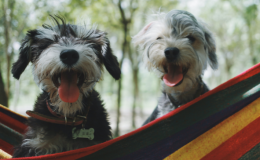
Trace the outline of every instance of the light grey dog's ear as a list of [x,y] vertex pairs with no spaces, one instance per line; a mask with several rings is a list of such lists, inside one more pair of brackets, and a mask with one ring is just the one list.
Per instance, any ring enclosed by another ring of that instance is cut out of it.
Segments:
[[216,69],[218,68],[218,64],[216,52],[216,46],[214,38],[212,34],[207,28],[203,27],[204,32],[205,40],[206,41],[204,45],[205,50],[208,55],[208,62],[210,65],[212,69]]
[[143,29],[139,31],[136,35],[132,37],[132,41],[134,44],[136,46],[144,43],[145,39],[145,36],[144,36],[154,23],[154,21],[153,21],[149,23],[144,27],[142,28]]

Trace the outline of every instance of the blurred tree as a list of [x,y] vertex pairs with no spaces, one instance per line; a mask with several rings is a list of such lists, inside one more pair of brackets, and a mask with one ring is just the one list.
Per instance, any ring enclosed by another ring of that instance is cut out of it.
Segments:
[[234,10],[239,14],[241,15],[245,23],[247,28],[249,53],[250,53],[251,59],[253,65],[258,63],[257,57],[255,53],[256,53],[256,42],[254,37],[256,29],[257,31],[258,29],[257,19],[258,5],[254,3],[247,5],[241,1],[240,2],[232,0],[229,1],[229,2]]
[[12,33],[11,23],[13,19],[13,13],[15,5],[15,0],[2,0],[1,6],[3,15],[4,36],[5,41],[4,46],[4,51],[7,69],[6,75],[7,79],[6,77],[5,93],[7,100],[6,106],[8,107],[9,94],[10,82],[10,74],[11,60],[14,54],[11,42],[11,31]]
[[215,0],[214,2],[205,0],[205,1],[200,2],[204,4],[200,9],[203,9],[199,16],[201,18],[208,24],[209,28],[215,35],[217,42],[217,52],[219,63],[219,69],[215,72],[211,72],[207,79],[208,84],[212,87],[224,82],[240,73],[255,64],[260,61],[259,50],[257,46],[260,46],[259,39],[259,15],[259,5],[260,1],[250,1],[222,0]]
[[[34,12],[38,9],[37,2],[41,2],[39,1],[35,1],[35,5],[34,5],[32,10],[29,10],[26,7],[26,3],[21,1],[11,0],[1,0],[1,9],[0,13],[2,14],[1,21],[3,25],[3,29],[1,34],[3,35],[3,52],[4,54],[1,65],[5,64],[5,67],[1,66],[6,69],[5,70],[6,76],[5,81],[5,85],[2,83],[5,87],[4,88],[4,93],[0,86],[0,92],[4,95],[2,96],[7,98],[7,102],[0,102],[4,104],[8,107],[9,107],[9,105],[8,101],[10,100],[10,96],[12,92],[10,90],[10,82],[11,65],[13,60],[14,52],[14,43],[17,42],[17,39],[21,38],[24,33],[24,29],[28,26],[28,22],[23,19],[26,19],[31,13],[30,11]],[[0,74],[4,73],[0,72]],[[3,77],[1,74],[2,79]],[[1,84],[1,80],[0,83]]]
[[[136,0],[125,1],[119,0],[115,5],[117,6],[120,13],[121,17],[119,20],[119,21],[121,24],[122,29],[123,33],[123,41],[121,45],[122,51],[122,57],[120,61],[120,68],[122,68],[122,64],[126,54],[128,53],[129,56],[131,60],[132,63],[133,61],[133,56],[131,52],[131,39],[130,35],[131,25],[133,22],[133,17],[136,10]],[[117,118],[116,125],[115,136],[117,137],[120,135],[119,130],[120,116],[121,98],[121,94],[122,78],[121,78],[118,83],[118,88],[117,111]],[[138,85],[137,86],[138,80],[136,79],[134,79],[134,91],[136,92]],[[135,78],[137,78],[138,70],[138,68],[139,67],[135,68]],[[122,6],[124,2],[125,7],[123,9]],[[133,95],[135,100],[137,95]],[[128,11],[128,15],[127,13]]]
[[2,75],[1,68],[0,69],[0,104],[5,105],[3,106],[7,106],[8,99],[6,94],[4,84]]

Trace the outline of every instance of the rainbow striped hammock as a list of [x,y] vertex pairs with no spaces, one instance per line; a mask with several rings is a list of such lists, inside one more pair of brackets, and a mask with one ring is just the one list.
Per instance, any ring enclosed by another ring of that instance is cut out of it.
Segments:
[[[192,160],[201,159],[206,160],[223,159],[227,160],[238,159],[258,159],[260,156],[260,63],[253,67],[194,100],[184,105],[164,116],[144,126],[129,133],[111,140],[94,146],[60,153],[28,158],[16,158],[19,159],[45,159],[66,160],[77,159],[100,160],[120,159],[125,160],[158,160],[164,159],[167,160],[175,159]],[[0,110],[0,149],[7,153],[12,154],[12,147],[20,142],[23,133],[26,127],[26,122],[27,118],[13,112],[2,106]]]

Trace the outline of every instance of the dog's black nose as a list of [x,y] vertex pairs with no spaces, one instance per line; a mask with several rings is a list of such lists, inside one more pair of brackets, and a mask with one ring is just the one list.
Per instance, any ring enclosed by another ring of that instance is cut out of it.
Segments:
[[174,61],[172,60],[176,59],[176,57],[177,57],[179,53],[179,49],[175,47],[170,47],[166,48],[164,52],[165,54],[166,59],[170,61]]
[[60,54],[60,58],[63,63],[67,65],[71,65],[75,64],[78,60],[79,59],[79,55],[77,51],[72,49],[67,49],[69,50],[63,50]]

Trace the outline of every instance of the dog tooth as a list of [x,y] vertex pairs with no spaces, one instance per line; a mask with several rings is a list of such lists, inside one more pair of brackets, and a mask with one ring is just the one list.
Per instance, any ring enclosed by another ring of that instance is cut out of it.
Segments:
[[61,83],[60,76],[58,79],[59,85]]

